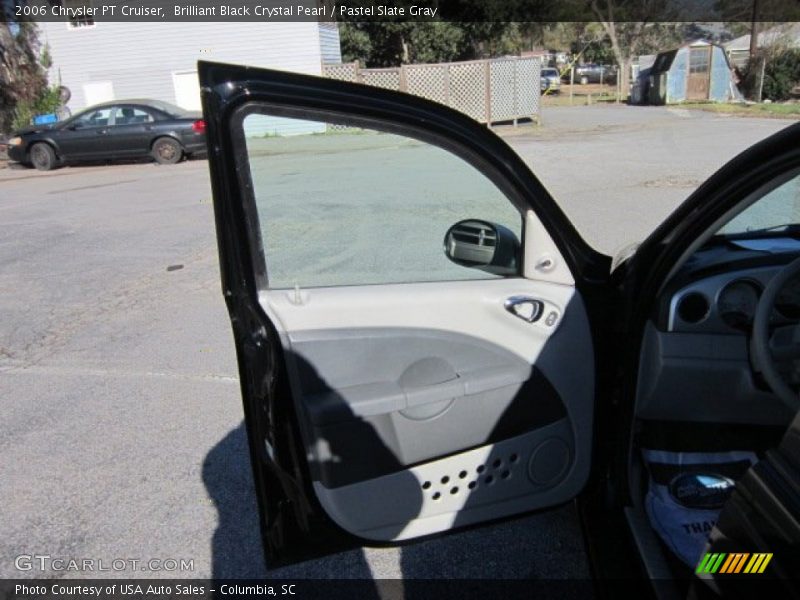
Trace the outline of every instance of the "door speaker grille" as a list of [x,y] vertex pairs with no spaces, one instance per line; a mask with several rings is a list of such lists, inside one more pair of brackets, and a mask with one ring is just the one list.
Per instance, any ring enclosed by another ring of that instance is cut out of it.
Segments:
[[514,475],[521,460],[520,454],[515,451],[505,456],[492,458],[485,463],[478,464],[470,471],[463,469],[454,474],[445,473],[437,480],[427,480],[421,483],[421,489],[434,501],[440,500],[446,495],[455,496],[465,493],[479,493],[482,488],[493,487],[511,479]]

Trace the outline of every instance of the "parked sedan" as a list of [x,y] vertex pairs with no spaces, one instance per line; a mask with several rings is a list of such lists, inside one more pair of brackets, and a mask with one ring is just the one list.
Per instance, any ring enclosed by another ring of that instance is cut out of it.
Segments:
[[17,132],[8,142],[8,154],[10,159],[44,171],[50,170],[64,164],[149,157],[162,164],[178,163],[183,157],[205,151],[205,124],[200,113],[191,112],[165,102],[153,100],[122,100],[93,106],[62,122],[25,128]]
[[[581,84],[596,83],[611,83],[615,81],[616,77],[616,68],[613,66],[588,63],[589,64],[579,65],[574,67],[574,81]],[[567,71],[566,76],[569,77],[569,72]]]
[[545,92],[549,91],[554,93],[558,93],[560,89],[560,78],[558,70],[554,68],[543,68],[541,72],[541,91]]

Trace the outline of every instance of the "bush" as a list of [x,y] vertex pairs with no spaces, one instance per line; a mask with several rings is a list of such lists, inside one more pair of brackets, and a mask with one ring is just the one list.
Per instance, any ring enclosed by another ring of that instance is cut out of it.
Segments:
[[12,125],[14,129],[18,129],[29,126],[34,116],[42,114],[47,114],[54,113],[61,105],[59,86],[50,86],[45,88],[36,100],[32,102],[22,101],[17,104]]
[[800,83],[800,49],[789,49],[768,60],[766,64],[763,88],[763,97],[773,100],[785,100],[789,99],[793,88]]
[[760,72],[762,57],[766,62],[764,68],[764,79],[762,89],[762,99],[767,99],[775,101],[782,101],[790,99],[792,89],[800,83],[800,49],[783,49],[762,54],[750,60],[744,75],[744,81],[748,96],[754,97],[757,93],[758,79]]

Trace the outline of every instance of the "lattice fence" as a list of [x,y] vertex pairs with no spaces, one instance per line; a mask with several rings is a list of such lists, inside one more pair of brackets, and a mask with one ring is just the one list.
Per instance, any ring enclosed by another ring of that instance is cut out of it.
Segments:
[[380,69],[363,69],[356,63],[323,65],[323,75],[336,79],[352,81],[418,95],[454,108],[481,122],[492,123],[525,119],[539,120],[540,108],[540,83],[541,63],[537,57],[512,58],[433,64],[404,65],[398,68]]
[[399,69],[365,69],[360,71],[360,81],[366,84],[387,89],[400,90],[400,76]]
[[325,77],[339,80],[352,81],[356,81],[359,74],[358,62],[354,63],[334,64],[327,64],[323,66],[323,73]]
[[417,95],[442,104],[448,104],[448,70],[438,65],[415,65],[401,67],[401,70],[405,71],[405,78],[406,88],[401,90],[411,94]]

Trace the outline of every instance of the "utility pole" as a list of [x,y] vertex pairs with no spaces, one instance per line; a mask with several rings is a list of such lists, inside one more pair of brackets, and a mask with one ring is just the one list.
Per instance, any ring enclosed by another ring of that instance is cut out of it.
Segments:
[[750,56],[748,69],[752,74],[754,66],[756,68],[756,60],[760,61],[760,67],[757,72],[757,78],[755,88],[755,101],[761,103],[766,56],[759,52],[758,39],[759,33],[758,10],[758,4],[759,0],[753,0],[751,20],[750,49]]
[[755,56],[758,52],[758,26],[759,26],[757,14],[758,10],[758,0],[753,0],[753,6],[752,10],[750,43],[750,47],[749,49],[751,58]]

